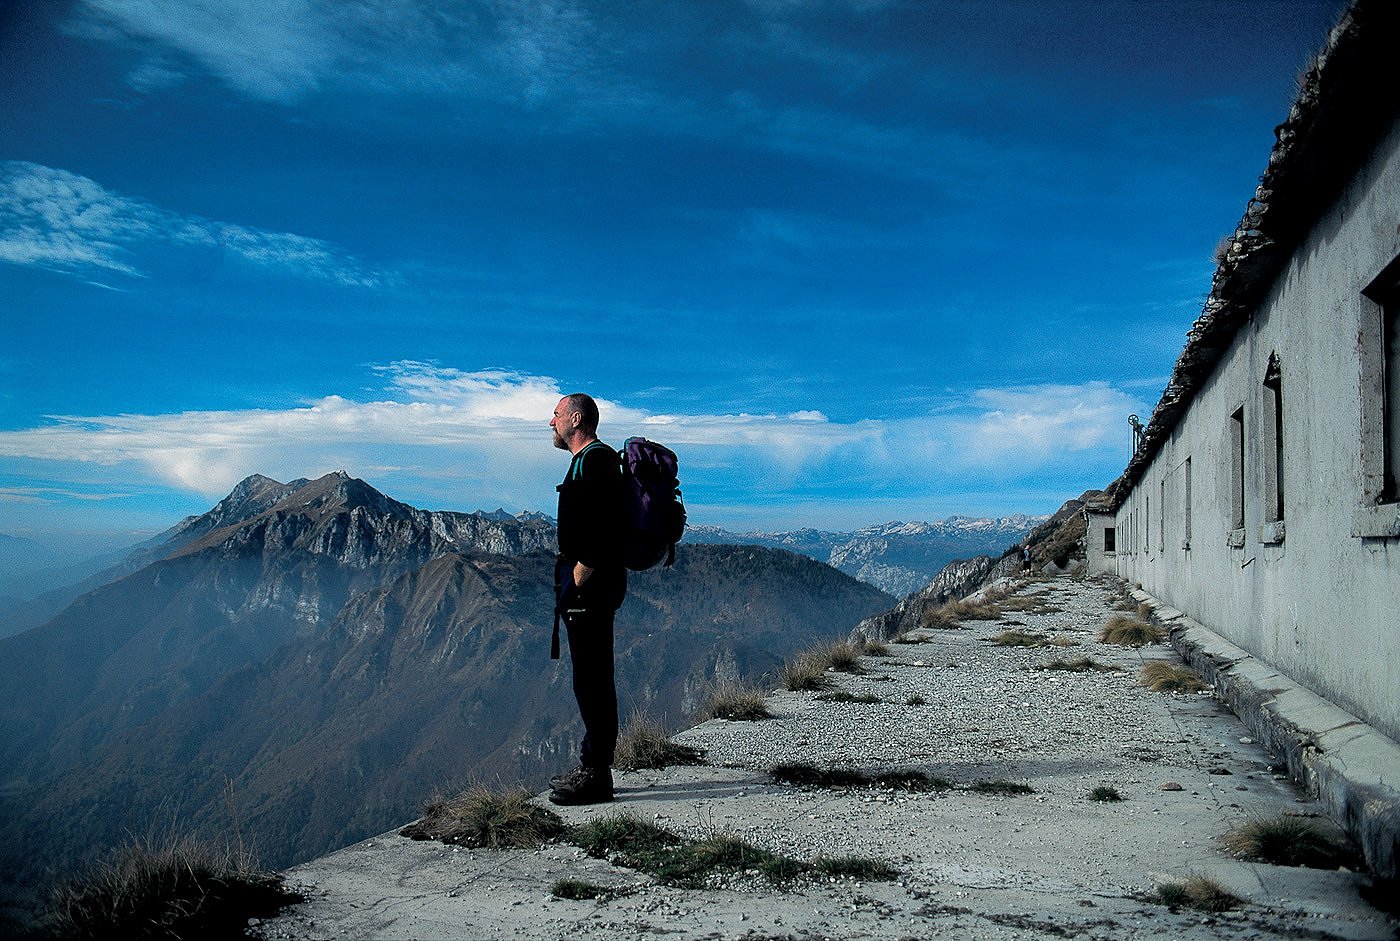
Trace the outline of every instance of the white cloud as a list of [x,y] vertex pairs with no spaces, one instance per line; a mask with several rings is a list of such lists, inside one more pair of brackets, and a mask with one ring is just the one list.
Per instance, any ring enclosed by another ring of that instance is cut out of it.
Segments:
[[89,178],[60,169],[24,162],[0,161],[0,261],[76,274],[105,271],[133,277],[144,276],[135,258],[144,250],[178,247],[208,250],[259,268],[352,286],[374,286],[381,278],[325,241],[289,233],[273,232],[171,212],[144,201],[114,193]]
[[984,410],[972,420],[956,423],[966,442],[964,458],[974,463],[1013,459],[1041,462],[1055,455],[1067,456],[1127,440],[1126,416],[1143,407],[1143,402],[1100,381],[1077,386],[1049,385],[1031,387],[978,391],[975,399]]
[[[377,370],[386,380],[385,399],[360,402],[331,394],[305,406],[277,410],[207,411],[154,415],[57,416],[41,427],[0,432],[0,457],[127,467],[137,481],[152,477],[184,491],[215,497],[252,472],[288,479],[344,468],[358,474],[373,468],[396,481],[456,483],[484,503],[548,508],[561,459],[551,446],[547,420],[563,390],[556,379],[501,369],[470,372],[415,362],[398,362]],[[659,414],[609,401],[600,401],[605,437],[616,442],[635,433],[666,442],[683,456],[685,486],[737,500],[791,490],[934,487],[955,477],[1006,480],[1092,459],[1113,459],[1127,412],[1145,409],[1142,403],[1104,383],[980,390],[935,415],[891,421],[834,422],[818,411],[777,414]]]

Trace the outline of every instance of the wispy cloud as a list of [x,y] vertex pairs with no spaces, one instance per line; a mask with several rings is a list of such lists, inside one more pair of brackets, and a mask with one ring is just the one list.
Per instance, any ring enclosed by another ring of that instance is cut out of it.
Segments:
[[214,75],[238,90],[262,100],[292,100],[317,87],[323,75],[338,66],[340,33],[326,12],[335,5],[364,14],[365,3],[326,5],[309,0],[268,0],[255,4],[209,0],[187,0],[173,5],[159,0],[85,0],[83,13],[73,30],[96,38],[137,44],[146,54],[129,79],[139,89],[171,85],[193,67]]
[[572,0],[496,0],[475,4],[342,2],[328,3],[311,0],[264,0],[258,3],[192,0],[173,5],[157,0],[83,0],[70,29],[80,35],[133,48],[141,58],[127,79],[138,90],[167,86],[187,74],[209,74],[244,96],[291,105],[330,86],[372,87],[395,91],[442,91],[515,95],[537,101],[577,75],[589,62],[592,25],[583,5]]
[[82,276],[102,271],[132,277],[146,276],[138,261],[143,252],[174,247],[215,253],[267,271],[354,286],[373,287],[383,278],[325,241],[289,233],[274,232],[167,211],[145,201],[110,191],[92,179],[60,169],[19,161],[0,162],[0,260],[18,265],[39,267]]
[[[258,471],[286,478],[343,468],[363,474],[376,467],[406,497],[430,480],[433,492],[450,492],[484,503],[548,509],[561,460],[549,443],[547,419],[564,389],[556,379],[501,369],[470,372],[415,362],[399,362],[377,369],[385,383],[383,399],[358,402],[333,394],[302,406],[277,410],[205,411],[155,415],[56,416],[40,427],[0,432],[0,457],[136,468],[135,480],[154,479],[187,492],[217,497],[245,475]],[[732,500],[735,494],[751,494],[757,503],[775,495],[839,493],[844,501],[940,487],[955,479],[1032,479],[1036,474],[1095,461],[1114,461],[1123,415],[1145,406],[1125,393],[1099,382],[1086,385],[977,390],[935,414],[894,421],[834,422],[815,409],[787,414],[664,414],[612,401],[600,401],[604,435],[617,440],[636,433],[666,442],[684,456],[687,492]]]
[[1115,445],[1126,439],[1126,416],[1144,404],[1138,399],[1103,382],[1092,382],[1080,385],[1042,385],[1033,387],[979,390],[972,396],[979,413],[952,422],[956,437],[963,442],[959,459],[971,465],[991,466],[1008,460],[1032,466]]
[[0,502],[21,503],[33,503],[37,504],[53,502],[53,498],[94,502],[123,499],[131,495],[126,493],[98,493],[77,491],[69,489],[49,487],[0,487]]
[[[145,92],[167,88],[187,75],[209,75],[243,96],[296,107],[316,95],[357,96],[367,92],[438,97],[460,108],[463,102],[490,102],[553,115],[546,126],[559,130],[643,128],[648,132],[699,138],[802,158],[832,161],[901,178],[930,181],[984,179],[992,168],[1003,168],[989,187],[1014,183],[1026,169],[1043,163],[1024,136],[994,144],[969,127],[872,116],[841,104],[849,89],[869,82],[934,84],[927,93],[940,104],[987,93],[951,76],[941,78],[915,63],[897,61],[813,30],[823,17],[800,4],[760,4],[747,16],[725,17],[703,5],[609,8],[570,0],[494,0],[446,5],[415,0],[392,4],[277,0],[261,3],[195,0],[172,6],[159,0],[82,0],[71,28],[92,38],[132,48],[139,59],[127,78],[133,88]],[[809,70],[817,85],[809,89],[768,89],[742,80],[753,60],[779,59]],[[679,36],[714,46],[709,66],[670,75],[656,63],[693,58],[694,49],[674,46]],[[859,16],[882,3],[832,3],[837,14]]]

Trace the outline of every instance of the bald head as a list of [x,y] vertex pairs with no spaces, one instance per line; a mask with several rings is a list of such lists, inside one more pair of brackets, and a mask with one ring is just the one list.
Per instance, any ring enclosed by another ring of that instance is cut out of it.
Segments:
[[553,443],[555,447],[575,453],[595,439],[599,419],[596,402],[588,395],[583,393],[574,393],[565,396],[559,400],[550,423],[553,433]]
[[572,393],[564,397],[562,402],[567,403],[567,407],[579,416],[579,429],[591,436],[596,435],[599,422],[599,412],[595,400],[589,395],[585,393]]

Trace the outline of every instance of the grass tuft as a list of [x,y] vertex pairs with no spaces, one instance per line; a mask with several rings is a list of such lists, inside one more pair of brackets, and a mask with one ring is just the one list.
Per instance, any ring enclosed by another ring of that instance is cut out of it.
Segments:
[[1293,816],[1281,815],[1277,817],[1253,820],[1228,832],[1221,840],[1232,854],[1239,858],[1279,865],[1330,869],[1349,862],[1349,854],[1341,845],[1310,820]]
[[733,721],[755,721],[771,718],[772,714],[766,705],[766,692],[752,687],[743,687],[730,683],[723,683],[713,692],[701,712],[701,720],[717,718]]
[[879,697],[871,693],[855,694],[842,690],[838,690],[833,692],[821,694],[815,697],[818,701],[848,703],[873,704],[881,701]]
[[816,691],[828,689],[833,685],[833,681],[826,674],[826,662],[813,653],[799,655],[782,666],[780,674],[782,685],[790,691]]
[[1190,908],[1207,912],[1223,912],[1237,907],[1241,902],[1239,898],[1226,890],[1217,882],[1207,877],[1195,875],[1182,882],[1171,882],[1160,885],[1157,890],[1159,900],[1172,908]]
[[1139,684],[1154,691],[1191,693],[1203,690],[1205,686],[1200,677],[1188,668],[1163,661],[1152,661],[1142,667],[1139,679]]
[[888,644],[882,639],[872,637],[864,640],[862,653],[867,656],[876,657],[888,657],[892,655]]
[[[826,866],[844,867],[849,871],[839,873],[855,875],[856,867],[848,861],[819,859],[809,864],[775,854],[747,843],[730,834],[716,834],[701,840],[686,839],[642,820],[634,815],[619,813],[597,818],[571,831],[571,839],[591,856],[610,859],[614,863],[648,873],[664,884],[684,888],[705,888],[714,875],[725,872],[757,871],[775,883],[787,882]],[[868,872],[875,872],[881,864],[865,860]],[[864,875],[863,878],[891,878],[884,875]]]
[[895,790],[918,792],[947,790],[952,787],[951,783],[943,779],[930,776],[918,771],[902,771],[884,772],[873,775],[851,768],[819,768],[809,763],[789,763],[773,766],[768,773],[779,783],[808,787],[837,788],[880,787]]
[[1165,636],[1165,631],[1136,618],[1123,615],[1115,615],[1110,617],[1099,632],[1098,640],[1103,643],[1124,646],[1137,647],[1161,642]]
[[894,643],[909,645],[927,644],[932,642],[932,637],[925,634],[912,634],[908,632],[904,632],[897,635],[894,639]]
[[998,606],[1004,611],[1009,611],[1021,613],[1038,614],[1056,613],[1062,610],[1061,607],[1051,604],[1040,595],[1026,595],[1024,596],[1009,596],[997,602]]
[[702,750],[671,741],[659,724],[640,715],[634,715],[620,734],[616,745],[613,765],[620,770],[658,769],[673,766],[689,766],[704,764],[704,754]]
[[1057,658],[1042,665],[1037,669],[1049,671],[1080,672],[1094,671],[1103,672],[1121,671],[1122,667],[1101,663],[1087,657],[1081,657],[1071,660]]
[[912,707],[922,706],[927,704],[927,700],[923,695],[915,694],[908,697],[905,704]]
[[853,856],[820,859],[814,864],[817,871],[824,875],[835,877],[853,878],[864,881],[890,881],[898,877],[899,871],[883,861]]
[[606,899],[611,897],[616,893],[613,889],[584,881],[569,879],[562,879],[555,882],[551,888],[551,894],[557,898],[572,900],[583,900]]
[[417,840],[435,840],[448,844],[490,849],[535,848],[565,831],[563,821],[557,814],[532,802],[532,795],[524,789],[502,792],[475,784],[457,797],[429,802],[421,819],[401,830],[399,834]]
[[1100,785],[1090,790],[1087,795],[1090,800],[1101,802],[1118,802],[1123,800],[1121,794],[1113,786]]
[[150,837],[127,844],[71,879],[50,889],[45,904],[45,922],[56,937],[80,939],[244,938],[243,928],[250,917],[272,917],[282,908],[303,898],[286,888],[280,875],[259,871],[245,853],[171,834],[163,838]]
[[1049,636],[1040,633],[1017,630],[1006,630],[990,638],[991,642],[999,646],[1012,647],[1037,647],[1046,645],[1049,641]]
[[835,670],[852,674],[861,674],[865,672],[859,663],[860,649],[848,642],[840,642],[827,645],[819,650],[820,656],[824,657],[828,665]]
[[1004,780],[983,780],[972,783],[965,789],[977,793],[1007,796],[1033,794],[1035,789],[1026,784]]
[[980,620],[995,621],[1001,618],[1002,610],[996,603],[984,601],[954,600],[945,603],[925,613],[921,621],[921,627],[931,628],[952,629],[961,627],[961,622],[965,620]]

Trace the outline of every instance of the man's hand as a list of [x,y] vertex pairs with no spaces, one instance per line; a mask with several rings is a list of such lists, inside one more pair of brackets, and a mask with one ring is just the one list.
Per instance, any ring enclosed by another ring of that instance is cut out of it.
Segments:
[[581,587],[591,576],[595,570],[581,563],[576,563],[573,570],[573,578],[575,586]]

